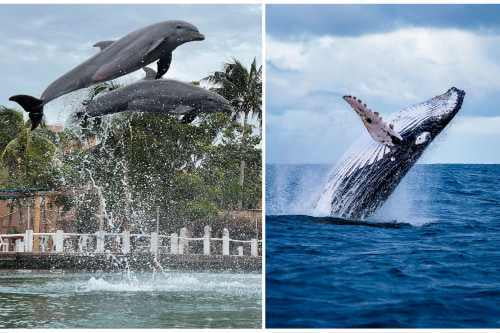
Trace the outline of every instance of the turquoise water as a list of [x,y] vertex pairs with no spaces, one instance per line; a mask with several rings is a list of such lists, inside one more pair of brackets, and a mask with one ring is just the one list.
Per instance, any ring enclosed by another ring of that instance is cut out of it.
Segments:
[[167,272],[161,273],[78,273],[17,271],[11,272],[0,272],[0,328],[202,328],[261,328],[261,274],[256,274]]

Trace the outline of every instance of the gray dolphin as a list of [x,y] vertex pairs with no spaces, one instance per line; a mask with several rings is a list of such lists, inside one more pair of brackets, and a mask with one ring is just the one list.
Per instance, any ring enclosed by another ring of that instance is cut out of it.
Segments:
[[[171,56],[170,54],[170,59],[165,62],[164,61],[161,68],[159,63],[158,61],[157,67],[159,72],[155,71],[152,69],[148,67],[144,67],[142,68],[146,75],[144,79],[147,80],[160,79],[168,70],[170,66],[171,60]],[[103,50],[107,47],[115,42],[116,41],[110,40],[104,40],[106,41],[101,41],[96,43],[92,46],[97,47],[102,51]]]
[[159,68],[165,68],[162,64],[170,62],[172,51],[177,47],[187,42],[205,40],[203,36],[194,25],[183,21],[164,21],[143,28],[130,33],[124,37],[110,44],[100,52],[51,83],[42,94],[40,99],[26,95],[18,95],[8,98],[18,103],[28,112],[32,123],[32,130],[37,127],[43,116],[43,106],[55,98],[76,90],[88,87],[94,84],[114,79],[132,72],[159,59]]
[[179,115],[183,116],[183,122],[191,122],[200,113],[223,112],[232,113],[233,109],[230,103],[220,95],[200,87],[174,80],[142,80],[134,83],[103,94],[90,102],[85,106],[85,110],[76,114],[76,118],[89,117],[96,117],[116,113],[128,111],[135,112],[148,112],[164,114]]

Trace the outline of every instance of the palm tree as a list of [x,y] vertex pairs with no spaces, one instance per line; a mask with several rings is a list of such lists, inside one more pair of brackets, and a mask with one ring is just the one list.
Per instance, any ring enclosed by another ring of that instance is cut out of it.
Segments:
[[11,140],[15,139],[18,134],[21,130],[24,125],[23,113],[19,111],[1,106],[0,107],[0,154]]
[[[3,170],[1,173],[8,176],[20,185],[45,185],[46,181],[51,169],[52,161],[56,148],[55,144],[49,139],[50,134],[43,123],[41,129],[34,131],[30,131],[30,121],[24,122],[21,112],[15,110],[3,108],[0,114],[0,123],[3,124],[12,122],[11,127],[15,129],[15,132],[0,134],[8,139],[0,152],[0,165]],[[14,173],[17,177],[11,177]]]
[[[249,70],[238,60],[234,59],[230,62],[224,64],[222,71],[217,71],[204,79],[215,86],[211,90],[221,95],[230,101],[235,111],[231,118],[235,121],[240,120],[242,124],[242,146],[245,146],[248,133],[248,117],[257,118],[260,131],[262,126],[262,66],[257,67],[255,57]],[[240,176],[239,185],[243,190],[245,175],[245,170],[246,164],[244,158],[240,162]],[[243,200],[241,196],[238,205],[240,210],[243,208]]]

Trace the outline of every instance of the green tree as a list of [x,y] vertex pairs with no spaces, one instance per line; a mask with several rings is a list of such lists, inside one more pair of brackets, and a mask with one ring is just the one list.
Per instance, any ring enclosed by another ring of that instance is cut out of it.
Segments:
[[[259,130],[261,130],[262,118],[262,66],[257,67],[255,57],[248,70],[239,60],[235,59],[231,62],[224,64],[222,71],[217,71],[205,78],[209,82],[215,85],[212,90],[223,96],[230,101],[235,110],[233,117],[234,120],[240,120],[242,128],[241,135],[241,145],[245,148],[248,137],[251,133],[252,127],[247,125],[249,117],[253,117],[257,118],[259,125]],[[243,157],[240,161],[240,176],[239,180],[240,192],[240,198],[238,208],[243,210],[243,197],[245,182],[246,161]]]
[[14,110],[3,108],[0,114],[0,122],[3,130],[1,132],[2,141],[0,155],[0,160],[1,170],[0,174],[2,186],[17,187],[36,187],[45,188],[53,186],[56,181],[57,174],[54,162],[54,158],[56,150],[55,140],[56,136],[43,126],[43,127],[34,131],[30,131],[30,121],[24,123],[21,112]]

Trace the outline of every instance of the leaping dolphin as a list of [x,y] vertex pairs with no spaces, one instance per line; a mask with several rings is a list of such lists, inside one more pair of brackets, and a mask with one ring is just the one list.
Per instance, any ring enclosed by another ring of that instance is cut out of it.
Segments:
[[42,119],[44,105],[58,97],[76,90],[88,87],[94,84],[114,79],[132,72],[157,60],[160,68],[165,68],[165,64],[170,63],[172,51],[177,47],[188,42],[205,40],[203,36],[194,25],[183,21],[163,21],[132,32],[120,39],[107,45],[103,50],[65,74],[49,85],[39,99],[28,95],[16,95],[8,98],[12,101],[19,103],[29,114],[32,124],[32,130],[38,126]]
[[360,219],[368,217],[378,209],[394,191],[401,180],[417,161],[424,151],[435,138],[450,122],[461,108],[465,94],[462,90],[453,87],[446,92],[427,101],[403,110],[395,114],[386,122],[382,120],[378,113],[371,110],[357,98],[350,96],[343,97],[362,119],[372,138],[362,137],[347,153],[331,174],[329,181],[316,205],[315,215],[329,215],[352,219]]
[[[168,70],[170,66],[172,56],[171,54],[173,53],[170,53],[170,57],[165,57],[165,62],[164,60],[160,66],[160,60],[157,64],[158,72],[148,67],[144,67],[142,68],[146,75],[144,79],[147,80],[160,79]],[[94,47],[98,47],[101,51],[105,49],[107,47],[115,42],[116,41],[110,40],[105,40],[107,41],[102,41],[98,42],[93,45]]]
[[76,114],[76,118],[89,117],[95,117],[122,112],[147,112],[176,115],[183,116],[183,122],[191,122],[195,117],[201,113],[222,112],[232,113],[233,109],[229,101],[217,94],[208,90],[194,85],[173,80],[142,80],[134,83],[103,94],[90,102],[85,106],[85,110]]

